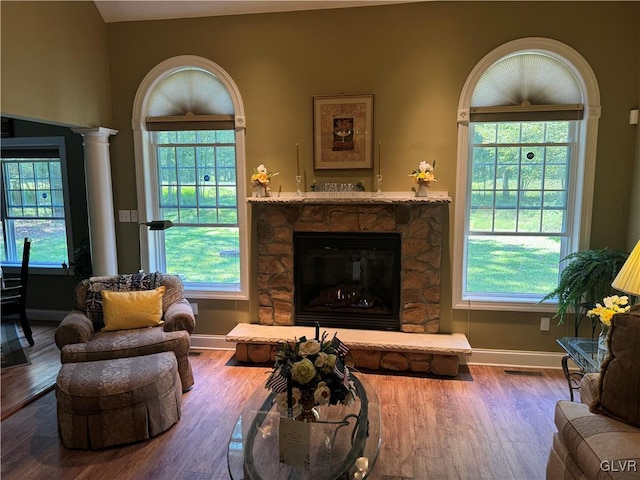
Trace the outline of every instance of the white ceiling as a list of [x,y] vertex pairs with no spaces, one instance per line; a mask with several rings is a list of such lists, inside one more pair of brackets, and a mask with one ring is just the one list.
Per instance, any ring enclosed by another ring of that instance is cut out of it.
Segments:
[[197,1],[187,0],[115,0],[101,1],[95,0],[95,4],[106,23],[128,21],[151,20],[245,14],[325,9],[391,4],[398,3],[408,3],[425,0],[274,0],[201,0]]

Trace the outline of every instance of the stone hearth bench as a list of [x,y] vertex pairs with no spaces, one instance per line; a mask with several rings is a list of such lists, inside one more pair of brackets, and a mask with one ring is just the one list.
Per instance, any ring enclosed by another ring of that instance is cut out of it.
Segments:
[[[359,368],[375,370],[386,370],[419,372],[445,376],[454,376],[458,374],[460,356],[469,356],[473,353],[465,334],[430,334],[348,329],[321,328],[320,333],[326,331],[330,338],[335,334],[350,348],[347,360]],[[254,363],[268,363],[274,361],[276,348],[279,341],[303,337],[315,338],[315,327],[287,326],[275,326],[241,323],[226,335],[226,341],[236,343],[236,359],[241,362]]]

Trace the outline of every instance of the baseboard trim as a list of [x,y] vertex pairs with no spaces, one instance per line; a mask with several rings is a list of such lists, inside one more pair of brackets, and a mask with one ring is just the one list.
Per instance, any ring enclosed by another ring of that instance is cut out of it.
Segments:
[[191,347],[195,349],[208,350],[235,350],[235,342],[228,342],[225,335],[215,335],[193,334],[191,337]]
[[482,349],[473,349],[472,355],[467,359],[461,359],[461,363],[472,365],[502,366],[509,367],[543,368],[548,369],[561,369],[561,361],[564,354],[557,352],[546,352],[528,351],[506,350]]
[[27,309],[27,317],[30,319],[41,321],[61,322],[69,311],[67,310],[56,310],[34,309]]
[[[459,356],[461,364],[530,368],[560,369],[563,353],[551,352],[519,351],[512,350],[473,349],[473,353],[469,358],[464,355]],[[191,338],[191,344],[192,348],[205,350],[235,350],[235,342],[228,342],[225,335],[210,335],[194,334]]]

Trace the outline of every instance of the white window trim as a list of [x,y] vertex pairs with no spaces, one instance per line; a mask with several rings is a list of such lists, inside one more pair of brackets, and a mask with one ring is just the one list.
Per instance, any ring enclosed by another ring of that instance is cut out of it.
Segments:
[[[157,193],[157,172],[144,160],[150,158],[150,133],[146,129],[146,114],[150,93],[158,82],[176,71],[186,67],[200,68],[216,76],[224,85],[230,94],[234,105],[235,120],[238,205],[238,221],[240,241],[240,292],[211,291],[185,286],[185,290],[189,298],[208,298],[245,300],[249,298],[249,234],[246,203],[242,201],[247,197],[245,174],[246,176],[245,130],[246,126],[243,102],[236,84],[226,71],[210,60],[198,56],[184,55],[165,60],[152,69],[141,82],[134,101],[132,116],[136,173],[137,198],[140,222],[150,221],[154,203],[154,197]],[[158,233],[140,227],[140,256],[142,269],[149,272],[156,271],[159,259],[164,257],[164,251],[156,247],[156,242],[151,241],[151,236]]]
[[574,175],[576,194],[575,198],[581,199],[581,209],[569,221],[573,222],[574,242],[568,246],[569,251],[583,250],[589,246],[595,177],[595,165],[598,127],[601,109],[598,83],[593,70],[581,54],[569,46],[555,40],[539,37],[518,39],[504,44],[487,54],[474,68],[469,75],[461,93],[457,115],[458,131],[456,199],[454,226],[454,240],[452,272],[452,308],[457,309],[503,311],[547,312],[556,311],[558,305],[554,302],[546,302],[540,305],[537,301],[525,302],[472,301],[462,299],[463,272],[465,253],[465,244],[464,237],[467,205],[466,197],[468,174],[469,136],[469,115],[471,98],[478,81],[486,69],[505,56],[520,51],[535,51],[549,55],[566,64],[574,73],[584,94],[585,120],[578,124],[578,137],[576,158],[583,158],[585,162],[579,162]]
[[[50,137],[18,137],[2,139],[2,146],[7,147],[18,148],[23,147],[27,148],[46,147],[54,147],[58,149],[61,167],[64,204],[65,223],[67,239],[67,253],[69,264],[75,261],[73,253],[73,240],[71,220],[70,201],[68,179],[66,144],[65,137],[61,136],[52,136]],[[73,273],[73,269],[69,266],[65,269],[62,264],[58,266],[50,265],[38,264],[30,260],[29,265],[29,272],[35,274],[60,274],[67,275]],[[5,263],[2,267],[5,273],[16,274],[20,272],[21,257],[17,263]]]

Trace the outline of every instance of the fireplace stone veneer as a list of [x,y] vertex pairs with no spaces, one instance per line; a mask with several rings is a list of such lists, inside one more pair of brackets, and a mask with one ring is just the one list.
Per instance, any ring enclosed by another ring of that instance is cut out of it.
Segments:
[[399,322],[401,332],[420,333],[438,333],[440,314],[440,291],[443,220],[451,198],[445,195],[435,196],[425,197],[391,196],[380,197],[370,196],[341,198],[337,197],[281,197],[249,198],[257,236],[257,284],[259,299],[259,324],[266,325],[295,326],[294,312],[293,232],[398,232],[401,236],[401,292]]

